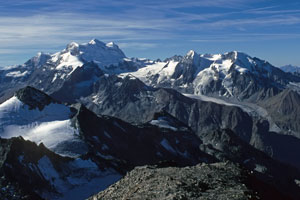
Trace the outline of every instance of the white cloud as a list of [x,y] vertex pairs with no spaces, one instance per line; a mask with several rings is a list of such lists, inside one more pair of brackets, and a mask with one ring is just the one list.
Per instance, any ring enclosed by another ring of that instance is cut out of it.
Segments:
[[131,48],[144,50],[145,49],[153,48],[158,46],[158,44],[152,43],[148,43],[136,42],[132,42],[124,43],[126,42],[122,42],[118,43],[119,47],[122,48]]

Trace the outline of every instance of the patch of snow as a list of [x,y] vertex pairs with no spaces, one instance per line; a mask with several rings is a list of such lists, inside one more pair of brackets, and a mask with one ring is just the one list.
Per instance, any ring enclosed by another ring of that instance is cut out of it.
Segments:
[[115,86],[120,87],[122,86],[122,82],[119,82],[115,83]]
[[98,169],[97,165],[91,160],[90,159],[86,160],[84,160],[79,158],[77,159],[76,159],[71,163],[73,167],[80,168],[88,168],[90,171],[91,169],[94,170]]
[[28,73],[28,71],[20,72],[22,71],[13,71],[8,73],[4,76],[8,77],[12,77],[16,78],[26,76]]
[[183,153],[179,151],[177,151],[178,154],[186,158],[189,158],[190,157],[189,153],[185,150]]
[[101,148],[103,150],[108,150],[110,148],[105,144],[103,144]]
[[3,70],[10,70],[15,69],[23,66],[21,65],[9,65],[7,66],[1,66],[0,69]]
[[115,160],[115,157],[114,157],[110,155],[104,155],[99,152],[97,152],[96,155],[103,158],[107,160]]
[[[144,67],[139,68],[137,71],[133,72],[126,73],[122,73],[121,72],[120,77],[126,77],[127,75],[131,75],[138,78],[139,79],[147,84],[149,84],[150,78],[151,77],[157,74],[161,75],[158,73],[163,70],[163,68],[168,64],[165,62],[158,62],[153,64],[147,65]],[[166,73],[169,70],[171,71],[172,65],[172,63],[170,69],[168,69],[165,70]],[[173,62],[172,62],[173,64],[175,63]]]
[[57,79],[58,75],[56,72],[51,82],[52,83]]
[[92,138],[99,143],[100,143],[100,141],[98,137],[97,136],[93,136]]
[[39,170],[45,179],[51,183],[54,184],[53,180],[59,178],[59,174],[58,173],[53,166],[51,162],[47,156],[43,156],[38,162],[38,166]]
[[253,158],[250,158],[245,160],[244,159],[243,164],[245,164],[251,161]]
[[19,162],[22,163],[24,159],[24,155],[20,155],[18,158]]
[[170,125],[169,122],[163,119],[159,119],[157,120],[151,120],[150,123],[151,124],[159,127],[162,128],[170,129],[174,131],[177,131],[178,129]]
[[218,60],[222,58],[222,54],[203,54],[205,55],[200,55],[200,56],[212,61],[214,61]]
[[164,138],[160,143],[164,148],[170,152],[174,153],[175,154],[178,152],[169,144],[168,140],[167,140]]
[[109,132],[108,134],[105,130],[104,133],[104,135],[109,138],[111,139],[112,138],[109,134]]
[[112,123],[119,128],[124,132],[126,132],[126,131],[120,124],[115,121]]
[[255,164],[255,169],[254,170],[261,173],[265,173],[267,170],[267,168],[265,166],[257,164]]
[[85,160],[78,158],[73,161],[66,163],[64,171],[68,171],[72,173],[59,172],[55,169],[50,160],[47,156],[43,156],[38,162],[38,168],[41,173],[46,180],[48,180],[61,195],[44,193],[43,197],[47,199],[66,200],[70,199],[77,200],[85,199],[94,194],[106,188],[120,179],[121,175],[112,169],[100,170],[96,164],[90,159]]

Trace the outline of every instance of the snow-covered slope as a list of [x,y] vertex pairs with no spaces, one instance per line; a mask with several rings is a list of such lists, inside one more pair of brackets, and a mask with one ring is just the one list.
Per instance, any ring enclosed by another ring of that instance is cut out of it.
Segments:
[[60,154],[74,156],[78,154],[78,150],[73,149],[64,150],[59,147],[63,144],[66,145],[74,143],[81,143],[79,136],[78,130],[71,126],[71,122],[70,117],[71,113],[70,108],[62,104],[52,103],[46,106],[41,110],[38,108],[31,109],[29,105],[27,105],[14,96],[0,105],[0,136],[3,138],[10,138],[14,137],[21,136],[25,139],[33,141],[38,144],[42,143],[48,148]]
[[45,192],[39,195],[46,199],[66,200],[73,199],[80,200],[85,198],[99,190],[103,190],[113,183],[120,179],[121,175],[113,169],[100,170],[96,164],[90,159],[86,160],[79,158],[65,164],[64,172],[59,171],[55,168],[50,160],[47,156],[43,156],[38,162],[34,169],[40,172],[44,179],[48,181],[51,185],[60,195],[55,195],[55,193],[51,193]]
[[171,61],[167,62],[151,62],[140,68],[136,71],[135,72],[131,72],[121,73],[120,76],[122,77],[126,76],[130,74],[138,78],[144,82],[145,83],[149,85],[156,86],[154,85],[160,84],[166,81],[170,81],[172,75],[173,75],[175,68],[178,63],[179,62],[174,61]]

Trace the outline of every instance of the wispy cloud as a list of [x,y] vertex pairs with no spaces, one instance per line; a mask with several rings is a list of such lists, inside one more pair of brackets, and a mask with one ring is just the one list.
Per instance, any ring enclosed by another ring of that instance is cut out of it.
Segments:
[[118,47],[125,48],[131,48],[138,49],[142,50],[156,47],[159,45],[155,43],[148,43],[136,42],[132,42],[124,43],[126,42],[121,42],[117,44],[120,46]]
[[234,27],[243,26],[261,26],[268,27],[284,25],[286,26],[289,25],[300,24],[300,16],[274,16],[270,17],[261,17],[253,18],[237,19],[233,19],[217,20],[213,22],[203,23],[201,25],[208,28],[215,28],[222,29],[234,26]]
[[[262,40],[293,38],[298,38],[299,29],[294,28],[300,24],[300,8],[296,6],[284,9],[276,4],[269,5],[270,0],[255,0],[251,1],[237,0],[188,0],[154,0],[150,1],[128,0],[84,0],[63,1],[59,0],[28,0],[24,1],[16,0],[1,2],[0,9],[0,54],[18,54],[25,50],[32,52],[37,49],[54,51],[59,50],[70,41],[85,42],[93,38],[97,38],[106,42],[115,41],[124,49],[151,49],[160,48],[162,44],[175,45],[186,41],[203,42],[234,42],[252,41],[256,38]],[[278,34],[268,35],[276,30]],[[280,31],[280,27],[285,27],[284,31]]]
[[202,36],[197,39],[191,39],[190,41],[194,42],[203,43],[219,42],[223,43],[234,42],[251,42],[277,40],[297,39],[300,39],[300,34],[289,34],[273,33],[269,34],[257,33],[252,33],[250,34],[247,33],[243,34],[230,34],[221,36],[219,35]]

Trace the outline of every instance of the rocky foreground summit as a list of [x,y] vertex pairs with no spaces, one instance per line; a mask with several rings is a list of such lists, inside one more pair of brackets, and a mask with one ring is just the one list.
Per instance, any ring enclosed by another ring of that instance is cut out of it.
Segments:
[[198,199],[205,200],[226,200],[271,199],[288,199],[290,198],[280,195],[277,191],[265,184],[263,184],[254,177],[251,171],[248,171],[235,164],[227,162],[219,162],[221,163],[207,164],[199,164],[195,166],[182,168],[170,167],[161,168],[157,166],[149,166],[137,167],[126,175],[125,177],[105,190],[89,198],[88,200],[107,200],[128,199],[132,200],[145,199],[176,200],[194,200]]

